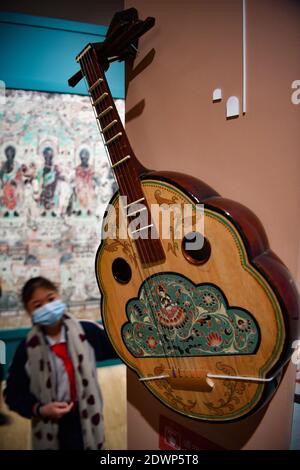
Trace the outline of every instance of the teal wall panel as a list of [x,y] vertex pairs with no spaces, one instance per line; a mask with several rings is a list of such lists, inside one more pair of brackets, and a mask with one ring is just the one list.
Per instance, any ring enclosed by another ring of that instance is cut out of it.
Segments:
[[[108,27],[71,21],[10,13],[0,13],[0,80],[4,81],[7,88],[12,88],[65,93],[88,94],[83,80],[74,88],[69,87],[67,81],[78,69],[78,65],[75,60],[76,55],[90,42],[103,42]],[[124,98],[124,64],[119,62],[112,64],[107,74],[109,85],[114,98]]]

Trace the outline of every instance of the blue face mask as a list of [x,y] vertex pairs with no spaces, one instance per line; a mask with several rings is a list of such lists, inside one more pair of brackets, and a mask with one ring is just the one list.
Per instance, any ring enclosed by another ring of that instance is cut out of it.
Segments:
[[63,316],[66,309],[65,304],[59,299],[48,303],[34,310],[32,318],[32,323],[35,325],[43,325],[47,326],[49,325],[53,325],[59,322]]

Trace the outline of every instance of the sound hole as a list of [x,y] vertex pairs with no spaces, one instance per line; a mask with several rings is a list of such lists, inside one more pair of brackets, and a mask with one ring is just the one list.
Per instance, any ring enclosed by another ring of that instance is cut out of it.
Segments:
[[117,258],[113,261],[112,266],[112,272],[115,279],[120,283],[125,284],[129,282],[132,276],[132,271],[130,265],[122,258]]
[[210,257],[211,253],[211,246],[209,242],[201,233],[197,232],[190,232],[183,238],[182,245],[182,250],[183,254],[187,260],[191,263],[199,265],[207,262]]

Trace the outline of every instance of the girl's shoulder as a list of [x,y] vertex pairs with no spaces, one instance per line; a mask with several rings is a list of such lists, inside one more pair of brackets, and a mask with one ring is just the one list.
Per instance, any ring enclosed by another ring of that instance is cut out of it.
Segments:
[[21,340],[16,349],[12,360],[11,367],[13,369],[23,369],[27,361],[27,357],[26,338],[22,340]]
[[79,322],[80,323],[84,331],[87,340],[93,348],[96,355],[96,359],[99,361],[118,357],[112,345],[102,324],[93,321],[85,320]]
[[98,336],[102,336],[104,332],[104,328],[102,324],[96,322],[91,320],[80,320],[80,324],[84,331],[87,337],[91,336],[90,335],[94,336],[94,335]]
[[15,356],[16,354],[19,358],[23,357],[27,357],[27,350],[26,343],[27,339],[25,338],[21,340],[16,349]]

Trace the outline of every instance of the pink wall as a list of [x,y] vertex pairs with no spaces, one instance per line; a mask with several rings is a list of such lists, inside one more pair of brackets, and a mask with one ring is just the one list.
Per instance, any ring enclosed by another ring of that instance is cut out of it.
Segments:
[[[145,100],[144,112],[137,118],[127,122],[127,131],[136,154],[143,164],[151,168],[176,170],[199,177],[225,196],[239,201],[254,211],[264,224],[272,247],[288,266],[294,276],[299,278],[300,214],[300,172],[299,143],[300,107],[291,103],[291,83],[300,77],[299,47],[300,41],[300,3],[293,0],[248,0],[248,113],[235,119],[225,120],[225,102],[228,96],[235,95],[242,99],[242,0],[190,0],[186,3],[179,0],[126,0],[125,7],[136,7],[141,18],[154,15],[157,25],[140,42],[140,52],[136,65],[152,47],[156,52],[153,63],[130,83],[126,105],[128,111],[141,100]],[[180,416],[165,408],[140,385],[132,373],[128,373],[128,426],[129,448],[158,449],[157,430],[159,415],[168,416],[205,437],[229,448],[266,448],[281,449],[288,448],[289,442],[294,382],[294,368],[290,367],[275,397],[264,412],[230,425],[213,425],[196,422]],[[212,90],[217,87],[222,87],[223,99],[220,103],[211,103]]]

